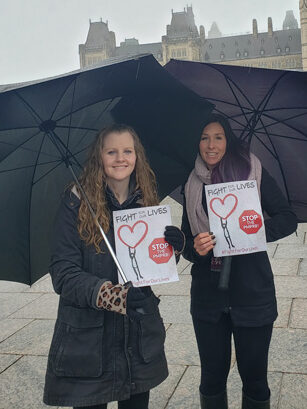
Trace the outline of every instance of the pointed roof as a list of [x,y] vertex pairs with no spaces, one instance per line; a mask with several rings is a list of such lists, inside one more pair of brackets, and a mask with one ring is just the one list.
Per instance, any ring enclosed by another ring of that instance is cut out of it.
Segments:
[[293,29],[297,29],[298,27],[298,22],[294,15],[293,10],[288,10],[287,12],[286,10],[286,15],[283,24],[283,30]]
[[195,24],[194,16],[193,12],[192,7],[186,7],[183,12],[172,12],[172,17],[171,24],[167,28],[167,35],[172,38],[181,37],[198,37],[199,35],[197,27]]
[[209,31],[208,32],[208,38],[218,38],[222,36],[222,34],[218,27],[217,23],[215,22],[213,22]]
[[96,22],[91,22],[90,20],[90,25],[85,45],[87,49],[88,48],[98,48],[102,47],[103,44],[105,44],[106,40],[109,39],[110,32],[108,26],[108,24],[102,21]]

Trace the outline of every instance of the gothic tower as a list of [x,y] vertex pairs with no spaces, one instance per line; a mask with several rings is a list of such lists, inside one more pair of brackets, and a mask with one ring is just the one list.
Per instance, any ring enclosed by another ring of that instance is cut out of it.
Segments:
[[301,31],[301,35],[302,55],[302,60],[303,70],[307,72],[307,0],[300,0],[300,13]]

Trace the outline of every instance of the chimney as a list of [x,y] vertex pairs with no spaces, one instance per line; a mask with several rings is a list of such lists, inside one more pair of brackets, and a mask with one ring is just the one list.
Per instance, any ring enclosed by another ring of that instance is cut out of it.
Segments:
[[271,38],[273,35],[273,26],[272,19],[270,16],[268,19],[268,34]]
[[255,19],[253,19],[253,36],[258,37],[258,31],[257,20]]

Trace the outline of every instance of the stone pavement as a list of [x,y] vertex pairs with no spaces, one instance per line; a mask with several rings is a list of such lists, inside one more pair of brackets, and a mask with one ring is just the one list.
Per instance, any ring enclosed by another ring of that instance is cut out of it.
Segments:
[[[53,291],[49,276],[45,276],[30,288],[23,284],[0,281],[0,409],[39,409],[48,408],[42,402],[42,394],[47,356],[57,310],[58,297]],[[268,249],[274,273],[278,302],[279,315],[274,328],[269,357],[269,380],[272,393],[272,409],[307,409],[307,224],[300,224],[297,233],[277,242],[269,244]],[[166,350],[170,373],[168,379],[151,393],[150,409],[199,409],[198,389],[200,374],[199,359],[189,311],[190,264],[181,258],[178,268],[180,279],[179,283],[155,286],[154,290],[161,300],[160,307],[167,331]],[[236,366],[235,356],[233,356],[228,385],[229,403],[230,409],[240,409],[241,385]],[[166,203],[171,204],[174,224],[180,225],[181,207],[169,198]],[[113,402],[107,408],[114,409],[118,406]]]

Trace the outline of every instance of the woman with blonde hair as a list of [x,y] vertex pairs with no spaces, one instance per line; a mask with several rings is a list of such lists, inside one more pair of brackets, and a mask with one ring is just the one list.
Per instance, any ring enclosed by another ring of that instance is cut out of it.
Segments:
[[[44,396],[44,402],[49,405],[68,406],[79,408],[106,409],[108,402],[118,401],[118,409],[148,409],[149,390],[158,385],[167,377],[168,373],[164,350],[165,330],[158,309],[159,300],[149,287],[135,288],[118,283],[117,268],[77,186],[73,185],[65,192],[56,220],[50,269],[54,289],[60,296],[58,315],[49,354]],[[155,176],[146,159],[143,147],[135,131],[129,126],[116,124],[102,130],[92,146],[87,163],[80,177],[80,182],[110,243],[114,246],[114,234],[112,220],[112,211],[158,204]]]

